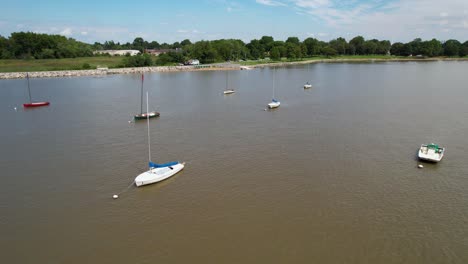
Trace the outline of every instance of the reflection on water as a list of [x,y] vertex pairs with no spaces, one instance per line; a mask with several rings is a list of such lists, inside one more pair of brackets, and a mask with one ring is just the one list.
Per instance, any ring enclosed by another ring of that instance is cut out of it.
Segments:
[[[150,105],[162,115],[151,121],[152,158],[156,162],[179,160],[188,162],[184,170],[167,181],[141,188],[127,187],[147,164],[146,122],[127,123],[140,108],[140,75],[73,78],[34,79],[34,98],[52,102],[47,108],[24,110],[19,107],[28,98],[25,80],[0,80],[1,137],[0,160],[2,180],[0,195],[1,260],[6,263],[155,263],[208,263],[213,261],[227,263],[403,263],[468,263],[466,222],[468,218],[468,169],[465,144],[468,118],[466,62],[442,62],[420,63],[319,64],[276,69],[275,94],[282,107],[273,111],[264,111],[272,95],[272,70],[267,68],[244,71],[230,72],[229,80],[236,94],[223,96],[225,72],[154,73],[145,75],[145,86],[150,92]],[[425,164],[424,169],[418,169],[415,154],[421,143],[435,142],[448,148],[444,160],[438,164]],[[314,86],[307,90],[302,89],[307,80]],[[112,200],[112,194],[121,192],[120,199]]]

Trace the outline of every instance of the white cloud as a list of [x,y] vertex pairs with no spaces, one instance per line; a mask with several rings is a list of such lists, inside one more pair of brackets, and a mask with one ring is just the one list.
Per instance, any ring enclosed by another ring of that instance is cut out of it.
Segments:
[[426,0],[422,1],[410,0],[392,0],[386,3],[378,0],[357,1],[353,0],[348,1],[330,0],[290,0],[296,7],[302,9],[306,13],[329,28],[330,32],[351,32],[355,35],[372,36],[377,38],[404,41],[412,40],[417,37],[426,38],[436,38],[440,39],[455,38],[465,42],[468,35],[467,26],[468,16],[466,0]]
[[270,0],[256,0],[256,2],[263,5],[272,6],[286,6],[286,4],[278,1]]
[[83,31],[82,30],[81,35],[85,36],[89,34],[88,33],[87,31]]
[[61,35],[67,36],[71,36],[72,34],[72,29],[70,28],[66,28],[59,33]]

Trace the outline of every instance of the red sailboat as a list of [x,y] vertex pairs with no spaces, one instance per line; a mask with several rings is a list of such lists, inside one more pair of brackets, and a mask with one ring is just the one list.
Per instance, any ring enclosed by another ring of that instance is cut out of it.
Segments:
[[30,108],[35,107],[46,106],[50,104],[51,103],[46,101],[40,102],[32,102],[30,89],[29,74],[27,73],[28,88],[29,98],[30,103],[24,103],[23,106],[25,108]]

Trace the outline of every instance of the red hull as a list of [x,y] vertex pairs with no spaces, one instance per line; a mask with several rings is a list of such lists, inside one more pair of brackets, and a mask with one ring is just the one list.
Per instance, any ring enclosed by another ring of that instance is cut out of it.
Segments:
[[33,103],[26,103],[22,105],[26,108],[36,107],[45,106],[46,106],[50,104],[49,102],[35,102]]

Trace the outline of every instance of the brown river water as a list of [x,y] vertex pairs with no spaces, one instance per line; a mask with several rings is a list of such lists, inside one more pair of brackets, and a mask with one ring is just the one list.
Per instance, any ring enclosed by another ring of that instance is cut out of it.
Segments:
[[[229,72],[229,86],[238,92],[227,97],[222,94],[226,84],[226,72],[146,73],[144,86],[150,92],[150,108],[160,112],[161,116],[150,121],[152,159],[156,162],[185,161],[187,165],[182,172],[163,182],[139,188],[129,185],[140,172],[146,169],[148,159],[147,122],[128,123],[140,107],[140,75],[42,79],[30,79],[33,99],[51,101],[50,107],[26,110],[20,106],[28,100],[27,80],[0,80],[0,262],[5,263],[447,263],[468,263],[468,62],[384,62],[380,63],[328,63],[277,68],[275,73],[269,68]],[[424,169],[418,169],[417,150],[421,144],[432,142],[447,148],[444,160],[437,164],[424,164]],[[278,110],[264,111],[272,96],[273,78],[276,97],[282,103]],[[305,91],[302,86],[308,80],[314,87]],[[120,194],[119,199],[112,199],[112,194]]]

